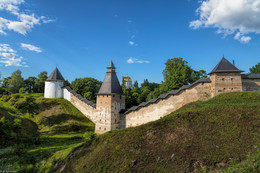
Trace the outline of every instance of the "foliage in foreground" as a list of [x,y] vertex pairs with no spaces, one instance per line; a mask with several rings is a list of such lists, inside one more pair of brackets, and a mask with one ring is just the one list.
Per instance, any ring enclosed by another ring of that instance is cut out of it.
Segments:
[[[88,147],[80,147],[81,152],[71,158],[63,172],[172,172],[219,171],[225,169],[230,165],[235,165],[246,159],[248,155],[254,156],[260,147],[260,92],[237,92],[222,94],[208,101],[191,103],[185,106],[173,113],[157,121],[146,124],[138,127],[112,131],[101,136]],[[253,167],[254,171],[260,167]]]

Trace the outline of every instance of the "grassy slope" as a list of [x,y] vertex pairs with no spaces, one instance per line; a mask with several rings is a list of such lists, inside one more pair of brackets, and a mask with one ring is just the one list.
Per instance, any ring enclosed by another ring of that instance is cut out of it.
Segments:
[[[157,121],[146,124],[138,127],[112,131],[101,136],[95,140],[90,146],[79,148],[82,151],[67,160],[71,161],[66,165],[65,172],[187,172],[213,170],[215,171],[224,169],[228,172],[237,169],[243,170],[243,164],[247,164],[252,169],[256,171],[260,171],[259,164],[254,164],[259,161],[260,135],[260,92],[238,92],[232,93],[222,94],[208,101],[191,103],[185,106],[173,113]],[[252,156],[245,160],[250,153]],[[238,164],[244,159],[244,163]],[[230,165],[230,168],[225,168]],[[258,154],[254,155],[258,151]]]
[[27,95],[23,94],[17,99],[11,99],[7,102],[0,101],[0,119],[4,116],[8,119],[12,119],[16,118],[24,120],[28,124],[22,124],[21,129],[18,133],[24,133],[31,134],[39,132],[38,137],[29,142],[22,142],[18,143],[15,141],[10,141],[3,146],[0,146],[0,170],[14,170],[24,172],[51,172],[56,163],[57,162],[64,159],[72,150],[74,148],[85,142],[84,135],[85,132],[94,132],[94,124],[89,120],[67,101],[63,99],[47,99],[43,98],[42,94],[32,94],[36,98],[36,102],[40,105],[40,110],[39,114],[34,116],[31,120],[28,119],[28,115],[20,113],[17,109],[14,108],[15,103],[24,100]]

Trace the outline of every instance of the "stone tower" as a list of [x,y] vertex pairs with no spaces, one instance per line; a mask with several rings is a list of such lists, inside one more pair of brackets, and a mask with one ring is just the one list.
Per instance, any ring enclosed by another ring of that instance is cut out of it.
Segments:
[[62,88],[64,85],[64,79],[60,72],[59,71],[57,67],[56,67],[49,77],[47,79],[45,82],[44,97],[47,98],[63,98],[63,92]]
[[120,114],[119,112],[124,109],[125,109],[125,95],[124,95],[116,74],[114,64],[111,58],[111,62],[107,68],[107,72],[105,78],[99,91],[97,95],[97,100],[96,105],[97,113],[96,117],[97,117],[95,129],[96,134],[101,134],[111,130],[116,129],[120,127]]
[[244,72],[235,67],[235,65],[230,63],[230,62],[223,57],[221,60],[209,74],[210,75],[211,83],[211,90],[212,96],[215,96],[221,93],[226,92],[238,91],[242,91],[242,85],[241,74],[239,73]]

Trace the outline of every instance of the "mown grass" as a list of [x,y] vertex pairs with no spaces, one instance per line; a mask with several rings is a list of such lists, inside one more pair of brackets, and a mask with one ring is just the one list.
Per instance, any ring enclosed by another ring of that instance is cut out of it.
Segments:
[[[260,125],[260,92],[236,92],[223,94],[207,101],[191,103],[161,119],[138,127],[119,130],[115,130],[100,136],[89,146],[78,147],[81,152],[69,158],[67,163],[59,166],[65,168],[63,172],[211,172],[220,172],[222,171],[233,172],[238,169],[247,172],[247,170],[256,172],[259,171]],[[244,169],[244,161],[249,168]],[[249,166],[257,162],[257,166]]]
[[[11,97],[8,101],[0,101],[0,119],[3,117],[11,121],[15,119],[20,119],[24,121],[21,126],[21,130],[12,132],[12,133],[16,133],[13,138],[10,139],[0,146],[0,170],[24,172],[53,172],[57,163],[65,159],[71,152],[74,148],[79,146],[86,142],[87,135],[90,131],[90,134],[94,132],[94,124],[66,100],[62,99],[44,99],[42,94],[19,94]],[[16,103],[23,101],[29,95],[34,97],[39,107],[39,113],[31,118],[31,120],[27,114],[22,114],[19,110],[15,108]],[[27,134],[26,139],[31,137],[31,140],[17,142],[17,138],[24,134]]]

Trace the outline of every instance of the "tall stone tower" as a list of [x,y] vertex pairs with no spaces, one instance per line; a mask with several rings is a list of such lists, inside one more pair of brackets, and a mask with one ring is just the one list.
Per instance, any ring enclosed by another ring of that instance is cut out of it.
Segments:
[[239,73],[244,72],[235,67],[235,65],[230,63],[230,62],[223,57],[221,60],[209,74],[210,75],[211,83],[211,90],[212,96],[215,96],[221,93],[226,92],[238,91],[242,91],[242,85],[241,74]]
[[49,77],[47,79],[45,82],[44,97],[47,98],[63,98],[63,92],[62,88],[64,85],[64,79],[57,67],[56,67]]
[[107,68],[107,72],[105,78],[99,91],[97,95],[97,100],[96,105],[97,113],[96,117],[97,117],[95,129],[96,134],[101,134],[111,130],[119,128],[120,124],[120,116],[119,112],[123,109],[125,109],[125,95],[124,95],[116,74],[114,64],[111,58],[111,62]]

